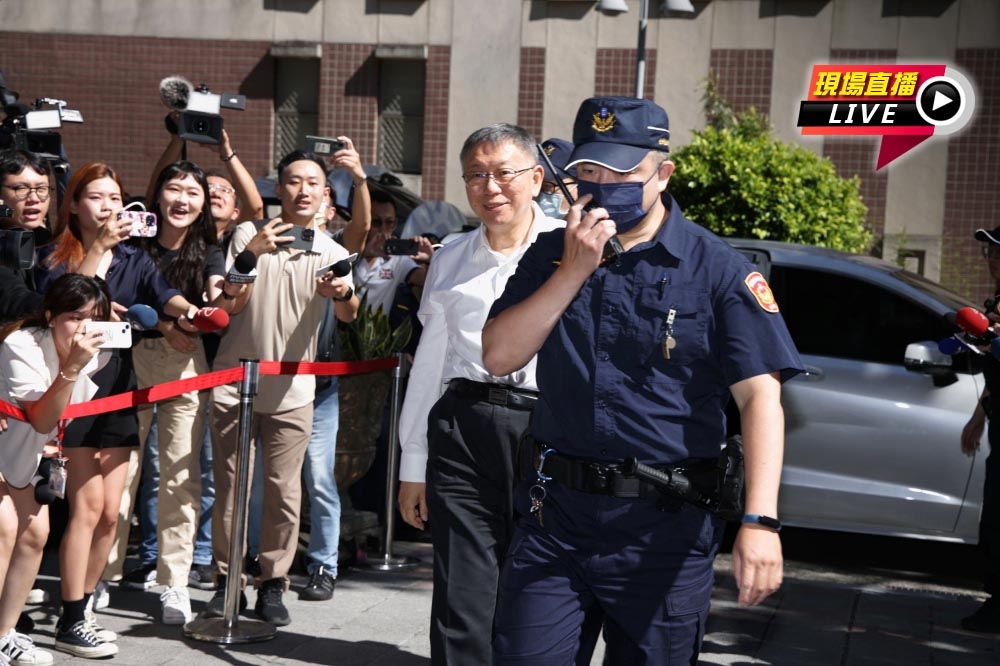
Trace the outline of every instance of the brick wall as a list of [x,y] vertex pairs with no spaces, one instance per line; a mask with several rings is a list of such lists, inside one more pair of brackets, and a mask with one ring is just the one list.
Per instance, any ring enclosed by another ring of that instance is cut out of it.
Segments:
[[[875,171],[876,158],[881,141],[880,137],[825,137],[823,154],[834,163],[838,175],[844,177],[861,176],[860,192],[868,210],[866,221],[869,229],[875,236],[875,242],[877,246],[884,235],[887,186],[889,170]],[[896,61],[896,50],[831,50],[830,62],[847,64],[862,63],[892,63]]]
[[[636,88],[637,49],[601,48],[597,50],[595,65],[595,87],[594,96],[634,96]],[[657,58],[656,50],[647,48],[645,52],[645,78],[643,89],[645,98],[650,99],[654,97],[654,86]]]
[[710,70],[716,78],[719,93],[733,105],[736,111],[744,111],[752,106],[765,115],[769,114],[773,72],[773,51],[762,49],[713,49],[710,58]]
[[422,176],[422,198],[429,200],[443,200],[445,191],[445,177],[448,165],[447,145],[448,111],[451,49],[447,46],[430,46],[426,68],[424,132],[424,148],[421,168]]
[[[81,110],[85,123],[64,125],[61,132],[68,156],[75,167],[96,159],[110,164],[120,173],[129,193],[142,193],[167,140],[163,117],[168,112],[159,99],[158,84],[165,75],[180,74],[195,84],[206,82],[215,93],[239,93],[247,95],[247,111],[222,111],[235,148],[250,171],[256,175],[268,172],[271,162],[273,99],[273,67],[266,43],[175,39],[98,37],[83,35],[22,33],[0,33],[4,47],[0,56],[0,67],[10,88],[21,93],[21,100],[30,102],[39,97],[65,99],[69,107]],[[191,145],[188,157],[212,169],[219,166],[217,149]]]
[[375,163],[377,152],[376,140],[378,120],[378,66],[373,45],[361,44],[329,44],[323,44],[323,59],[321,64],[319,133],[324,136],[346,135],[351,138],[364,163]]
[[518,124],[532,134],[539,143],[549,137],[542,137],[542,119],[544,107],[544,92],[546,52],[544,48],[530,47],[522,47],[520,54],[520,61],[518,111]]
[[995,291],[980,250],[982,244],[973,239],[976,228],[991,229],[1000,225],[1000,167],[1000,154],[996,149],[1000,136],[1000,49],[959,49],[955,56],[955,66],[965,72],[976,85],[976,111],[972,121],[965,130],[950,138],[942,244],[942,283],[978,302]]

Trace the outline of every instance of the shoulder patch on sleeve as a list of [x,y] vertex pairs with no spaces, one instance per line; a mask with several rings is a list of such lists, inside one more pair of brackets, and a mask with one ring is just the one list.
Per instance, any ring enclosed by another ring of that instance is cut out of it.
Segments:
[[778,313],[779,309],[772,292],[766,280],[760,272],[752,272],[744,280],[745,285],[754,297],[762,309],[771,313]]

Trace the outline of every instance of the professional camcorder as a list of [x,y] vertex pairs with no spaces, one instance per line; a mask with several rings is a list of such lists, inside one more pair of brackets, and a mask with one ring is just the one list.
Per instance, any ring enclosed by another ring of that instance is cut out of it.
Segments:
[[67,103],[63,100],[45,97],[36,99],[31,106],[19,102],[19,94],[7,88],[1,71],[0,74],[0,98],[5,116],[0,125],[0,149],[9,148],[30,151],[51,162],[56,172],[65,171],[68,167],[64,160],[60,134],[56,131],[64,122],[83,123],[83,117],[78,110],[66,108]]
[[0,266],[15,269],[30,269],[34,264],[34,235],[31,230],[17,229],[3,229],[13,215],[13,211],[0,200]]
[[170,76],[163,79],[160,84],[161,99],[168,108],[181,112],[177,122],[176,133],[179,138],[205,144],[217,145],[222,142],[223,119],[220,114],[221,108],[244,110],[246,105],[245,96],[238,94],[217,94],[210,92],[209,87],[203,83],[196,87],[181,76]]

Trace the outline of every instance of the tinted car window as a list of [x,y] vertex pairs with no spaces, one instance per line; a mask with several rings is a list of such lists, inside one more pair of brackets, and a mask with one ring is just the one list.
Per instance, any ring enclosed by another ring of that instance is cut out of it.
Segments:
[[938,340],[952,334],[942,318],[914,303],[875,285],[845,276],[805,269],[773,266],[770,280],[781,310],[797,348],[801,353],[890,364],[902,364],[906,347],[910,342]]

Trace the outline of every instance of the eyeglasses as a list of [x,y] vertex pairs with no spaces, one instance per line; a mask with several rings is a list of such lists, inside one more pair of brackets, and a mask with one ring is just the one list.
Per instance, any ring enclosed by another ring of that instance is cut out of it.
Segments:
[[504,168],[489,172],[484,171],[466,173],[462,177],[467,186],[478,188],[484,188],[491,178],[499,185],[507,185],[515,178],[521,174],[534,169],[534,165],[526,168],[517,170],[509,168]]
[[986,258],[1000,258],[1000,245],[992,244],[985,245],[981,247],[982,256]]
[[27,199],[30,193],[35,193],[39,201],[47,201],[54,188],[48,185],[42,185],[33,187],[23,184],[5,185],[8,189],[14,193],[14,198],[18,201],[23,201]]
[[[557,182],[546,180],[542,182],[541,188],[541,192],[545,194],[550,194],[563,193]],[[572,187],[578,184],[575,180],[564,180],[563,183],[568,187]]]
[[213,184],[208,186],[208,190],[210,194],[215,193],[225,196],[229,196],[235,194],[235,189],[227,186],[221,185]]

